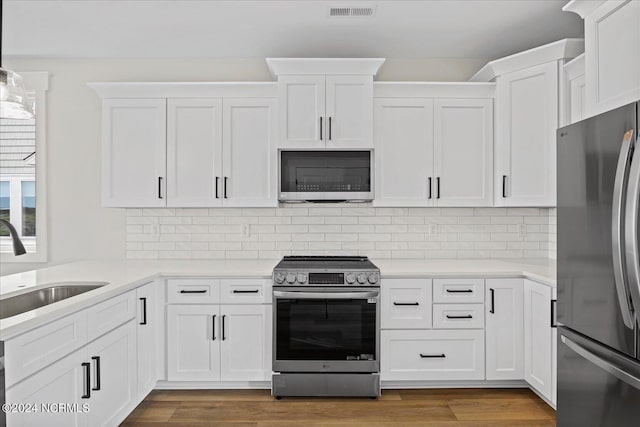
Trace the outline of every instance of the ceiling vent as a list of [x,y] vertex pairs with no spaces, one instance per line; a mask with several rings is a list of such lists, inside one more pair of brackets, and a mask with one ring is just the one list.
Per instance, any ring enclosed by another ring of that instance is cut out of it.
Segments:
[[357,18],[364,18],[373,17],[375,13],[375,6],[359,6],[355,7],[341,6],[331,6],[328,13],[329,17],[342,18],[346,17]]

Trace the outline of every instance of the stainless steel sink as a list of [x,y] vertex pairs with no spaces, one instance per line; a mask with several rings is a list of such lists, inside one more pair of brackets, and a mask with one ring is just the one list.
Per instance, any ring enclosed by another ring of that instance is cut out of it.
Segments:
[[67,299],[72,297],[98,288],[109,283],[106,282],[61,282],[59,283],[52,283],[48,286],[22,294],[0,300],[0,319],[7,318],[51,304]]

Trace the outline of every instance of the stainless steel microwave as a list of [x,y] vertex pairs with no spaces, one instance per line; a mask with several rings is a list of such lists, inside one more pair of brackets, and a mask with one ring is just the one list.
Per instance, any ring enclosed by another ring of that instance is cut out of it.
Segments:
[[325,150],[320,151],[302,150],[279,150],[279,200],[283,202],[300,201],[373,201],[372,172],[372,150],[331,151]]

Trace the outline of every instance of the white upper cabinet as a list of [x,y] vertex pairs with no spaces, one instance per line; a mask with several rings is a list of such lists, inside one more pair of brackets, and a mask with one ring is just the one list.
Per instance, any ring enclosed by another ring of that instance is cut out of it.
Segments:
[[495,206],[554,206],[556,202],[556,156],[555,143],[558,124],[558,61],[550,62],[498,76],[497,81],[495,161]]
[[107,99],[103,101],[102,122],[102,205],[109,207],[160,207],[166,205],[165,183],[166,135],[166,99]]
[[325,113],[325,76],[284,76],[279,78],[279,98],[282,111],[280,118],[280,128],[281,140],[280,145],[284,147],[315,148],[321,148],[325,146],[326,135],[324,119]]
[[433,99],[409,99],[379,98],[374,101],[375,117],[375,206],[432,206],[434,198],[433,177]]
[[434,167],[436,202],[437,206],[491,206],[493,202],[492,182],[493,170],[493,104],[491,99],[435,99],[434,104]]
[[275,99],[263,98],[242,98],[232,99],[226,98],[223,102],[223,142],[222,146],[223,158],[223,172],[221,192],[224,206],[245,206],[249,207],[272,206],[277,206],[277,152],[276,148],[277,134],[277,103]]
[[585,64],[585,59],[584,54],[575,58],[564,65],[564,72],[563,76],[564,80],[564,88],[561,89],[561,105],[560,126],[564,126],[581,120],[586,117],[586,103]]
[[220,206],[222,202],[220,183],[222,176],[222,99],[168,99],[167,142],[167,205],[173,207],[203,207]]
[[373,81],[372,76],[326,76],[326,129],[327,133],[326,144],[328,148],[355,148],[359,147],[368,148],[372,147],[373,135]]

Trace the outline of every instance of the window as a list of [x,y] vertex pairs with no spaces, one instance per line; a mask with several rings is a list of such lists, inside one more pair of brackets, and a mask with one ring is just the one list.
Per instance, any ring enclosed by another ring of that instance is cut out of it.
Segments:
[[7,220],[15,227],[28,253],[18,257],[14,256],[8,230],[0,225],[0,261],[31,262],[46,261],[46,183],[44,179],[46,166],[43,162],[46,158],[45,129],[45,96],[48,85],[48,73],[36,72],[38,73],[20,73],[23,78],[29,99],[36,118],[29,120],[20,120],[0,119],[0,218]]

